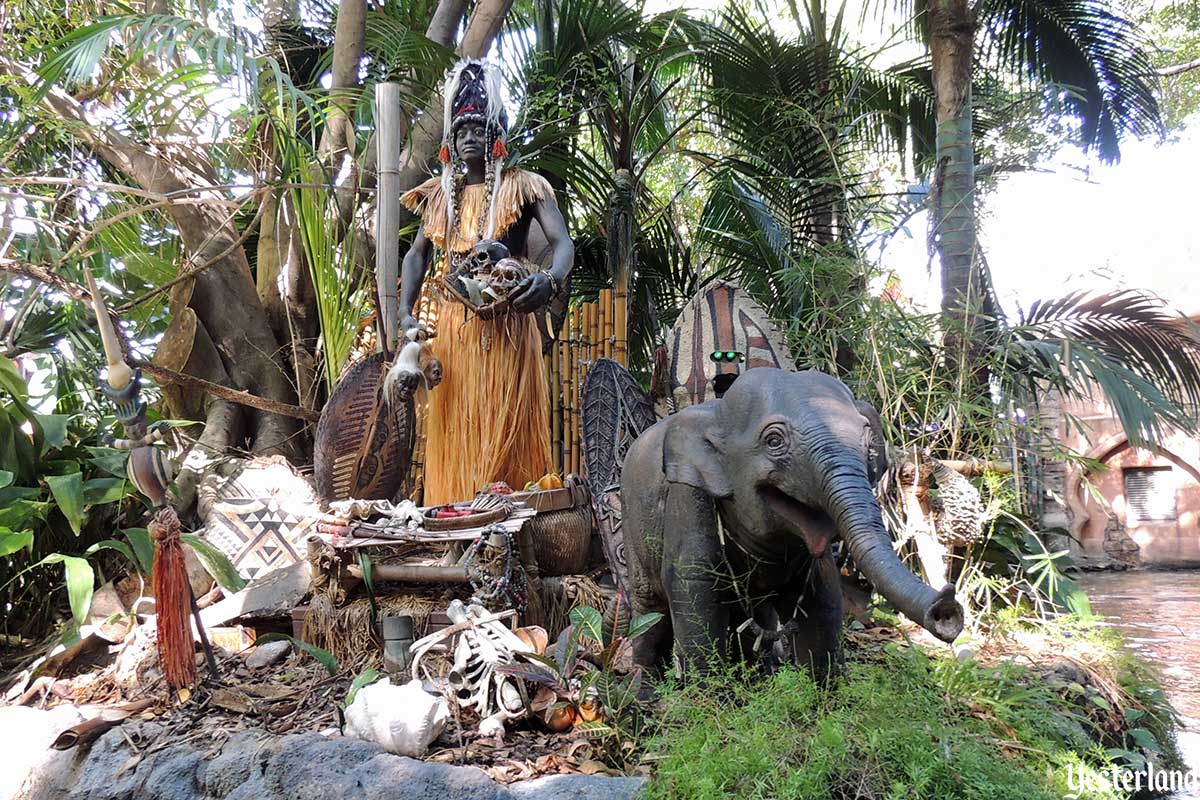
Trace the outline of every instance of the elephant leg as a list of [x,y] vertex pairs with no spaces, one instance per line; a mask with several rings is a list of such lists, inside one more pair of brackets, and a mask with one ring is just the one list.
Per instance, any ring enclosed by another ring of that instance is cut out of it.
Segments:
[[646,632],[632,641],[633,663],[646,669],[653,669],[667,662],[673,641],[673,633],[669,607],[664,602],[642,603],[636,610],[639,615],[652,612],[663,613],[663,618]]
[[843,600],[839,572],[832,554],[828,553],[814,561],[811,567],[809,580],[805,582],[802,594],[794,598],[796,612],[795,621],[800,628],[790,635],[792,658],[797,665],[808,666],[818,683],[824,683],[844,667],[842,651]]
[[664,518],[667,522],[664,538],[662,580],[670,612],[670,619],[681,675],[693,669],[701,674],[708,673],[726,657],[729,634],[729,610],[724,587],[729,585],[728,569],[718,536],[716,510],[712,499],[702,490],[683,484],[672,484],[667,493]]

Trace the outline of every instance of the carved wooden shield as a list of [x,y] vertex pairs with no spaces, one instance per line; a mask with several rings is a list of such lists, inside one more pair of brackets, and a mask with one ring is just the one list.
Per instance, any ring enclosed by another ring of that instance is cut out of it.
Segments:
[[314,476],[318,493],[323,502],[345,499],[395,499],[404,489],[412,456],[416,428],[413,404],[410,399],[396,414],[382,400],[381,389],[387,366],[382,354],[376,353],[351,366],[344,374],[322,411],[314,442]]
[[657,421],[650,399],[630,373],[619,363],[610,359],[598,359],[590,369],[584,385],[582,401],[582,419],[585,477],[592,496],[605,554],[618,585],[628,591],[627,578],[628,573],[621,524],[620,483],[621,469],[626,452],[635,438]]
[[[719,374],[736,374],[756,366],[795,370],[794,360],[787,348],[783,337],[770,320],[764,309],[735,284],[719,281],[696,295],[682,311],[668,337],[668,369],[673,411],[714,398],[713,380]],[[741,352],[745,357],[741,363],[715,362],[709,356],[717,350]]]

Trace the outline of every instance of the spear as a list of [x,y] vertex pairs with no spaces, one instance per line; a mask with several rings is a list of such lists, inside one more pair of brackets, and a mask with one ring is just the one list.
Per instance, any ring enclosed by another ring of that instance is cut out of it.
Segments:
[[146,407],[140,396],[140,372],[131,368],[124,359],[117,332],[95,279],[85,264],[83,270],[105,353],[107,372],[100,380],[103,393],[114,403],[117,417],[125,429],[127,439],[117,444],[130,451],[127,466],[128,478],[158,508],[148,527],[155,541],[152,582],[156,605],[157,648],[165,679],[172,688],[178,690],[191,686],[196,680],[192,627],[187,615],[193,616],[212,676],[218,678],[215,656],[200,619],[199,610],[188,578],[181,540],[181,524],[176,512],[167,501],[167,488],[171,480],[170,463],[161,449],[153,446],[158,436],[149,434],[146,423]]

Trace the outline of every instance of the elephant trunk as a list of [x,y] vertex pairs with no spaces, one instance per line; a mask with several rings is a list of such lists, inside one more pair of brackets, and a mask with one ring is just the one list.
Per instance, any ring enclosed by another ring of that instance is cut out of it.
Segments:
[[891,537],[885,528],[860,455],[837,445],[830,445],[823,454],[813,453],[814,460],[821,465],[827,510],[847,544],[857,566],[883,596],[908,617],[944,641],[951,642],[960,634],[963,626],[962,609],[955,600],[953,585],[947,585],[938,592],[919,579],[903,564],[894,551]]

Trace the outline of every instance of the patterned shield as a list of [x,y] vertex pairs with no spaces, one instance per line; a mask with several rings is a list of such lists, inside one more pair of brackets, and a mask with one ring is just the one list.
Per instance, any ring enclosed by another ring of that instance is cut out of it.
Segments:
[[322,411],[314,441],[314,477],[318,493],[323,502],[347,499],[394,499],[403,492],[412,457],[416,428],[413,402],[409,401],[395,414],[382,399],[380,391],[388,366],[380,352],[369,356],[346,370]]
[[[795,370],[794,360],[787,348],[783,337],[771,322],[765,310],[738,286],[727,282],[717,282],[696,295],[682,311],[668,337],[669,409],[673,411],[715,398],[713,381],[719,374],[736,374],[756,366]],[[731,362],[714,362],[710,356],[714,351],[737,352],[744,360]]]
[[620,482],[621,469],[626,452],[634,439],[657,421],[650,399],[630,373],[618,362],[608,359],[598,359],[590,370],[585,382],[582,401],[582,424],[584,439],[584,463],[586,478],[592,497],[605,554],[618,585],[628,592],[627,569],[621,523]]

